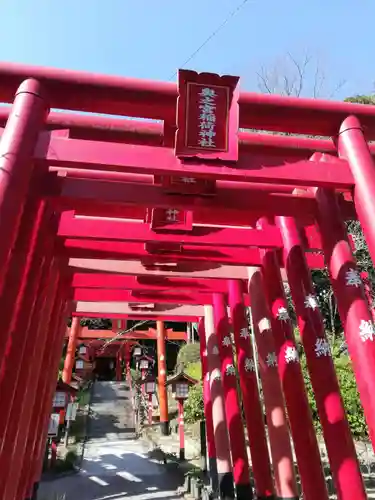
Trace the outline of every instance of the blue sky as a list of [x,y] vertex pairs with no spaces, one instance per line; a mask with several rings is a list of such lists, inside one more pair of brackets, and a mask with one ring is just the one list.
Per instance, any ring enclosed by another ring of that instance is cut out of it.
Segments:
[[[161,80],[168,80],[175,72],[242,0],[1,0],[0,60]],[[334,96],[340,98],[357,93],[368,93],[373,90],[375,78],[374,43],[375,0],[309,0],[248,0],[240,12],[186,65],[191,69],[238,75],[242,77],[241,87],[248,90],[257,90],[257,73],[263,68],[285,68],[285,56],[289,52],[300,62],[307,52],[313,59],[307,77],[311,87],[317,63],[325,79],[322,91],[323,97],[328,97],[340,82],[347,81]],[[311,92],[307,85],[306,94]]]

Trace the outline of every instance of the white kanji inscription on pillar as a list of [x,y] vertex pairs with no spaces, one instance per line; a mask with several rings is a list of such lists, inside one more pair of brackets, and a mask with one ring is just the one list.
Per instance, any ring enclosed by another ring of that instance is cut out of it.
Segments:
[[235,376],[236,374],[235,368],[233,364],[228,364],[226,367],[226,371],[225,371],[227,376]]
[[277,313],[277,319],[284,322],[288,321],[290,319],[289,314],[286,308],[284,307],[279,307]]
[[244,363],[244,367],[246,372],[255,372],[255,364],[253,359],[247,358],[246,358]]
[[304,303],[305,307],[314,310],[318,308],[318,304],[317,300],[315,296],[311,294],[310,294],[305,297],[305,301]]
[[354,286],[358,288],[359,287],[363,284],[361,279],[360,274],[357,269],[351,268],[345,273],[346,286]]
[[330,346],[329,345],[328,341],[324,338],[317,338],[315,345],[315,352],[317,357],[331,356]]
[[245,338],[246,339],[250,337],[250,336],[249,332],[247,328],[242,328],[240,331],[240,336],[241,338]]
[[375,336],[375,330],[373,322],[370,320],[361,320],[361,322],[359,326],[359,331],[361,340],[364,342],[369,341],[367,340],[373,341]]
[[266,359],[266,363],[268,367],[276,367],[277,365],[277,360],[276,353],[274,352],[270,352],[269,354],[268,352]]
[[285,360],[288,364],[294,362],[296,362],[296,364],[299,360],[299,356],[296,347],[292,346],[287,346],[285,350]]

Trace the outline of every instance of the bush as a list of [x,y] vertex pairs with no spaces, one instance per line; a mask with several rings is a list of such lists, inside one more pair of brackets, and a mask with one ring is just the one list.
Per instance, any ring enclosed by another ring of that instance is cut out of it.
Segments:
[[337,360],[336,367],[336,371],[340,386],[345,408],[347,413],[347,417],[353,436],[357,438],[364,438],[368,436],[368,432],[363,410],[360,400],[355,378],[348,356],[343,356]]
[[201,380],[202,376],[202,366],[200,361],[198,362],[191,363],[185,367],[184,372],[191,377],[199,381]]
[[194,423],[201,420],[205,419],[204,415],[203,392],[203,387],[201,382],[190,389],[189,394],[184,406],[184,419],[186,423]]
[[198,342],[193,344],[186,344],[181,347],[178,354],[177,359],[176,368],[176,372],[178,372],[186,369],[189,364],[194,363],[200,362],[200,346]]
[[[354,374],[352,370],[350,359],[347,355],[334,355],[337,350],[334,345],[333,352],[333,359],[338,380],[346,412],[347,417],[353,437],[359,439],[368,437],[367,426],[365,420],[363,409],[361,405]],[[315,429],[319,434],[322,430],[311,382],[308,373],[305,356],[302,356],[301,363],[309,401],[311,408]]]
[[130,369],[130,374],[132,379],[134,383],[139,383],[141,379],[142,375],[140,370],[137,370],[133,368]]
[[[344,404],[346,411],[347,417],[353,437],[360,439],[368,438],[368,433],[363,410],[361,405],[354,374],[351,365],[350,358],[346,355],[340,354],[340,347],[343,340],[337,339],[332,349],[332,354]],[[185,404],[185,419],[186,423],[194,423],[204,418],[203,389],[201,382],[190,389],[189,396]],[[306,359],[297,334],[298,349],[301,356],[301,364],[308,397],[312,413],[314,425],[317,433],[321,434],[322,430],[312,387],[306,364]],[[201,360],[186,364],[184,367],[185,372],[192,377],[201,380]],[[188,352],[186,357],[183,351],[182,358],[191,357],[193,357],[195,344],[183,346]]]

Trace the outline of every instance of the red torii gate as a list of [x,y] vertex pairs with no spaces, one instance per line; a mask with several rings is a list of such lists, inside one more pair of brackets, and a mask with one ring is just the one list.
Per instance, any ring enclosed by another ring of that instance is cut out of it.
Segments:
[[[95,358],[101,354],[107,357],[113,357],[116,362],[116,374],[117,380],[122,380],[123,374],[120,367],[122,359],[124,360],[126,369],[125,376],[129,376],[131,350],[135,345],[139,345],[139,340],[157,340],[157,331],[154,327],[147,330],[135,330],[131,329],[126,332],[126,327],[118,329],[114,324],[111,330],[95,330],[80,326],[79,321],[79,317],[75,316],[72,321],[72,326],[66,330],[65,337],[68,341],[62,377],[64,382],[70,383],[72,376],[73,369],[77,348],[85,347],[91,362],[95,362]],[[168,328],[165,332],[165,340],[172,340],[187,341],[187,333],[182,331],[178,331]],[[84,293],[86,289],[81,289]],[[85,296],[85,300],[89,299]]]
[[[322,267],[322,260],[305,252],[322,248],[329,269],[373,444],[375,440],[374,328],[363,288],[350,247],[343,221],[358,214],[372,257],[375,253],[373,149],[366,142],[375,137],[375,111],[371,106],[237,93],[238,78],[181,71],[177,85],[0,64],[0,101],[13,103],[1,135],[0,206],[0,288],[3,315],[0,348],[1,371],[0,390],[4,410],[0,416],[0,494],[6,499],[28,499],[40,474],[41,455],[68,305],[73,298],[73,314],[132,317],[141,312],[131,304],[143,302],[133,290],[165,290],[158,298],[153,295],[147,318],[206,317],[200,324],[203,363],[210,382],[205,378],[205,402],[207,422],[212,425],[216,454],[221,491],[225,498],[233,498],[233,476],[238,498],[252,498],[234,374],[226,302],[229,301],[245,408],[255,408],[246,417],[253,461],[252,466],[258,498],[272,498],[274,480],[278,498],[297,498],[283,403],[285,398],[304,495],[306,499],[328,498],[282,286],[280,265],[290,285],[336,487],[341,499],[366,498],[317,304],[314,297],[308,267]],[[247,279],[261,364],[260,368],[270,434],[274,479],[271,474],[245,318],[242,284]],[[48,107],[164,120],[162,124],[147,124],[114,119],[53,114],[47,119]],[[173,305],[164,286],[190,279],[190,298]],[[328,136],[334,139],[324,140],[236,132],[241,128]],[[137,286],[119,296],[118,283],[132,275]],[[309,242],[308,228],[316,223],[322,243]],[[88,289],[99,288],[110,301],[95,302],[99,296]],[[205,283],[222,282],[207,289]]]

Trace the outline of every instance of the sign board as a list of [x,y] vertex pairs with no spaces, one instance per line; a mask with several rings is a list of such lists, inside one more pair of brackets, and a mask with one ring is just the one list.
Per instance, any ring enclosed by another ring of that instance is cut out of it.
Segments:
[[221,76],[211,73],[199,73],[187,70],[180,70],[178,76],[177,130],[176,136],[175,153],[177,157],[197,157],[212,160],[238,161],[238,130],[239,126],[238,95],[237,85],[240,78],[232,76]]
[[86,354],[87,350],[86,346],[80,346],[79,350],[79,354]]
[[75,366],[76,369],[84,369],[84,361],[82,360],[77,360]]
[[193,227],[193,211],[188,211],[178,210],[172,207],[167,209],[161,208],[153,208],[151,214],[151,230],[172,230],[191,231]]
[[67,407],[65,419],[68,421],[72,421],[76,420],[76,416],[78,408],[78,403],[69,403]]
[[54,413],[50,415],[50,418],[48,430],[48,437],[54,437],[58,435],[59,424],[60,418],[60,414],[58,413]]
[[66,393],[64,392],[56,392],[54,396],[53,403],[53,408],[65,408],[66,402]]

